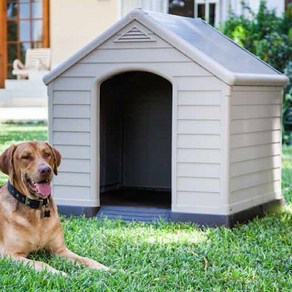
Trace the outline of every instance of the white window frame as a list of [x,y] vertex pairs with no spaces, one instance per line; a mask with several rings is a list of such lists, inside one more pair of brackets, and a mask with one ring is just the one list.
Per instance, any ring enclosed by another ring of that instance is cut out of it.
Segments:
[[216,4],[215,11],[215,18],[214,25],[218,25],[219,23],[219,16],[220,10],[219,8],[220,4],[220,0],[195,0],[195,4],[194,6],[195,12],[194,14],[197,19],[198,15],[198,4],[205,4],[205,18],[206,22],[209,22],[209,4]]
[[168,0],[118,0],[119,18],[120,18],[124,16],[131,10],[135,8],[141,8],[146,10],[150,10],[155,12],[168,13]]

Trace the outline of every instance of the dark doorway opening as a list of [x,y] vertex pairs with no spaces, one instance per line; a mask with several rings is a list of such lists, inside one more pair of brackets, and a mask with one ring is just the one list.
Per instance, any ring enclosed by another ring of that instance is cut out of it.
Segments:
[[138,71],[132,71],[113,76],[101,83],[100,94],[100,193],[101,207],[105,205],[164,208],[170,209],[171,205],[171,148],[172,118],[172,86],[170,82],[159,76],[151,73]]

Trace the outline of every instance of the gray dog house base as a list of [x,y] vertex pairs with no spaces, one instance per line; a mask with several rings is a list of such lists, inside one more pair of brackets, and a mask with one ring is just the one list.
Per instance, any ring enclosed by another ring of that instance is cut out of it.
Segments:
[[63,158],[58,175],[53,182],[53,193],[61,213],[78,215],[95,216],[98,210],[101,217],[105,214],[114,217],[121,216],[129,219],[147,217],[146,221],[161,216],[167,220],[191,221],[204,225],[223,225],[230,226],[266,212],[272,206],[282,203],[281,184],[281,104],[283,88],[287,82],[287,78],[221,34],[201,20],[134,10],[43,78],[48,87],[49,101],[49,140],[62,154]]

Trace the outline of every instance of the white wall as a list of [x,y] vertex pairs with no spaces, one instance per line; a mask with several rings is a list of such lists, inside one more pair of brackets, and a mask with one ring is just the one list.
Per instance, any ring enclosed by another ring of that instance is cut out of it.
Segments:
[[[284,0],[268,0],[266,1],[268,9],[276,9],[277,15],[281,16],[280,15],[284,12]],[[251,8],[255,11],[257,11],[260,3],[260,0],[255,1],[249,0],[248,2]]]
[[155,11],[156,12],[167,13],[168,9],[168,0],[117,0],[119,4],[119,17],[125,16],[131,9],[137,8],[141,8],[145,10]]
[[[276,8],[277,14],[280,15],[284,12],[284,0],[268,0],[266,1],[268,9],[272,9]],[[223,0],[223,2],[227,2],[231,7],[234,12],[238,15],[239,15],[243,12],[242,11],[241,1],[235,0]],[[260,4],[260,0],[245,0],[245,2],[252,10],[256,12],[258,9]]]
[[74,0],[50,0],[50,46],[52,49],[52,65],[54,67],[68,58],[74,53],[105,30],[118,19],[118,0],[88,0],[84,1]]

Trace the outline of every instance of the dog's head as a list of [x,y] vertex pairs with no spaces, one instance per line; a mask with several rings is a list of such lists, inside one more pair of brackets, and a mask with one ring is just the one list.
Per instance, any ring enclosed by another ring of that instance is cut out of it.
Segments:
[[0,155],[0,170],[9,176],[11,182],[18,190],[24,194],[30,194],[38,197],[45,198],[49,196],[51,192],[51,188],[50,184],[53,177],[53,173],[57,176],[57,169],[61,162],[61,155],[58,150],[54,148],[47,143],[43,142],[24,142],[17,145],[12,145]]

